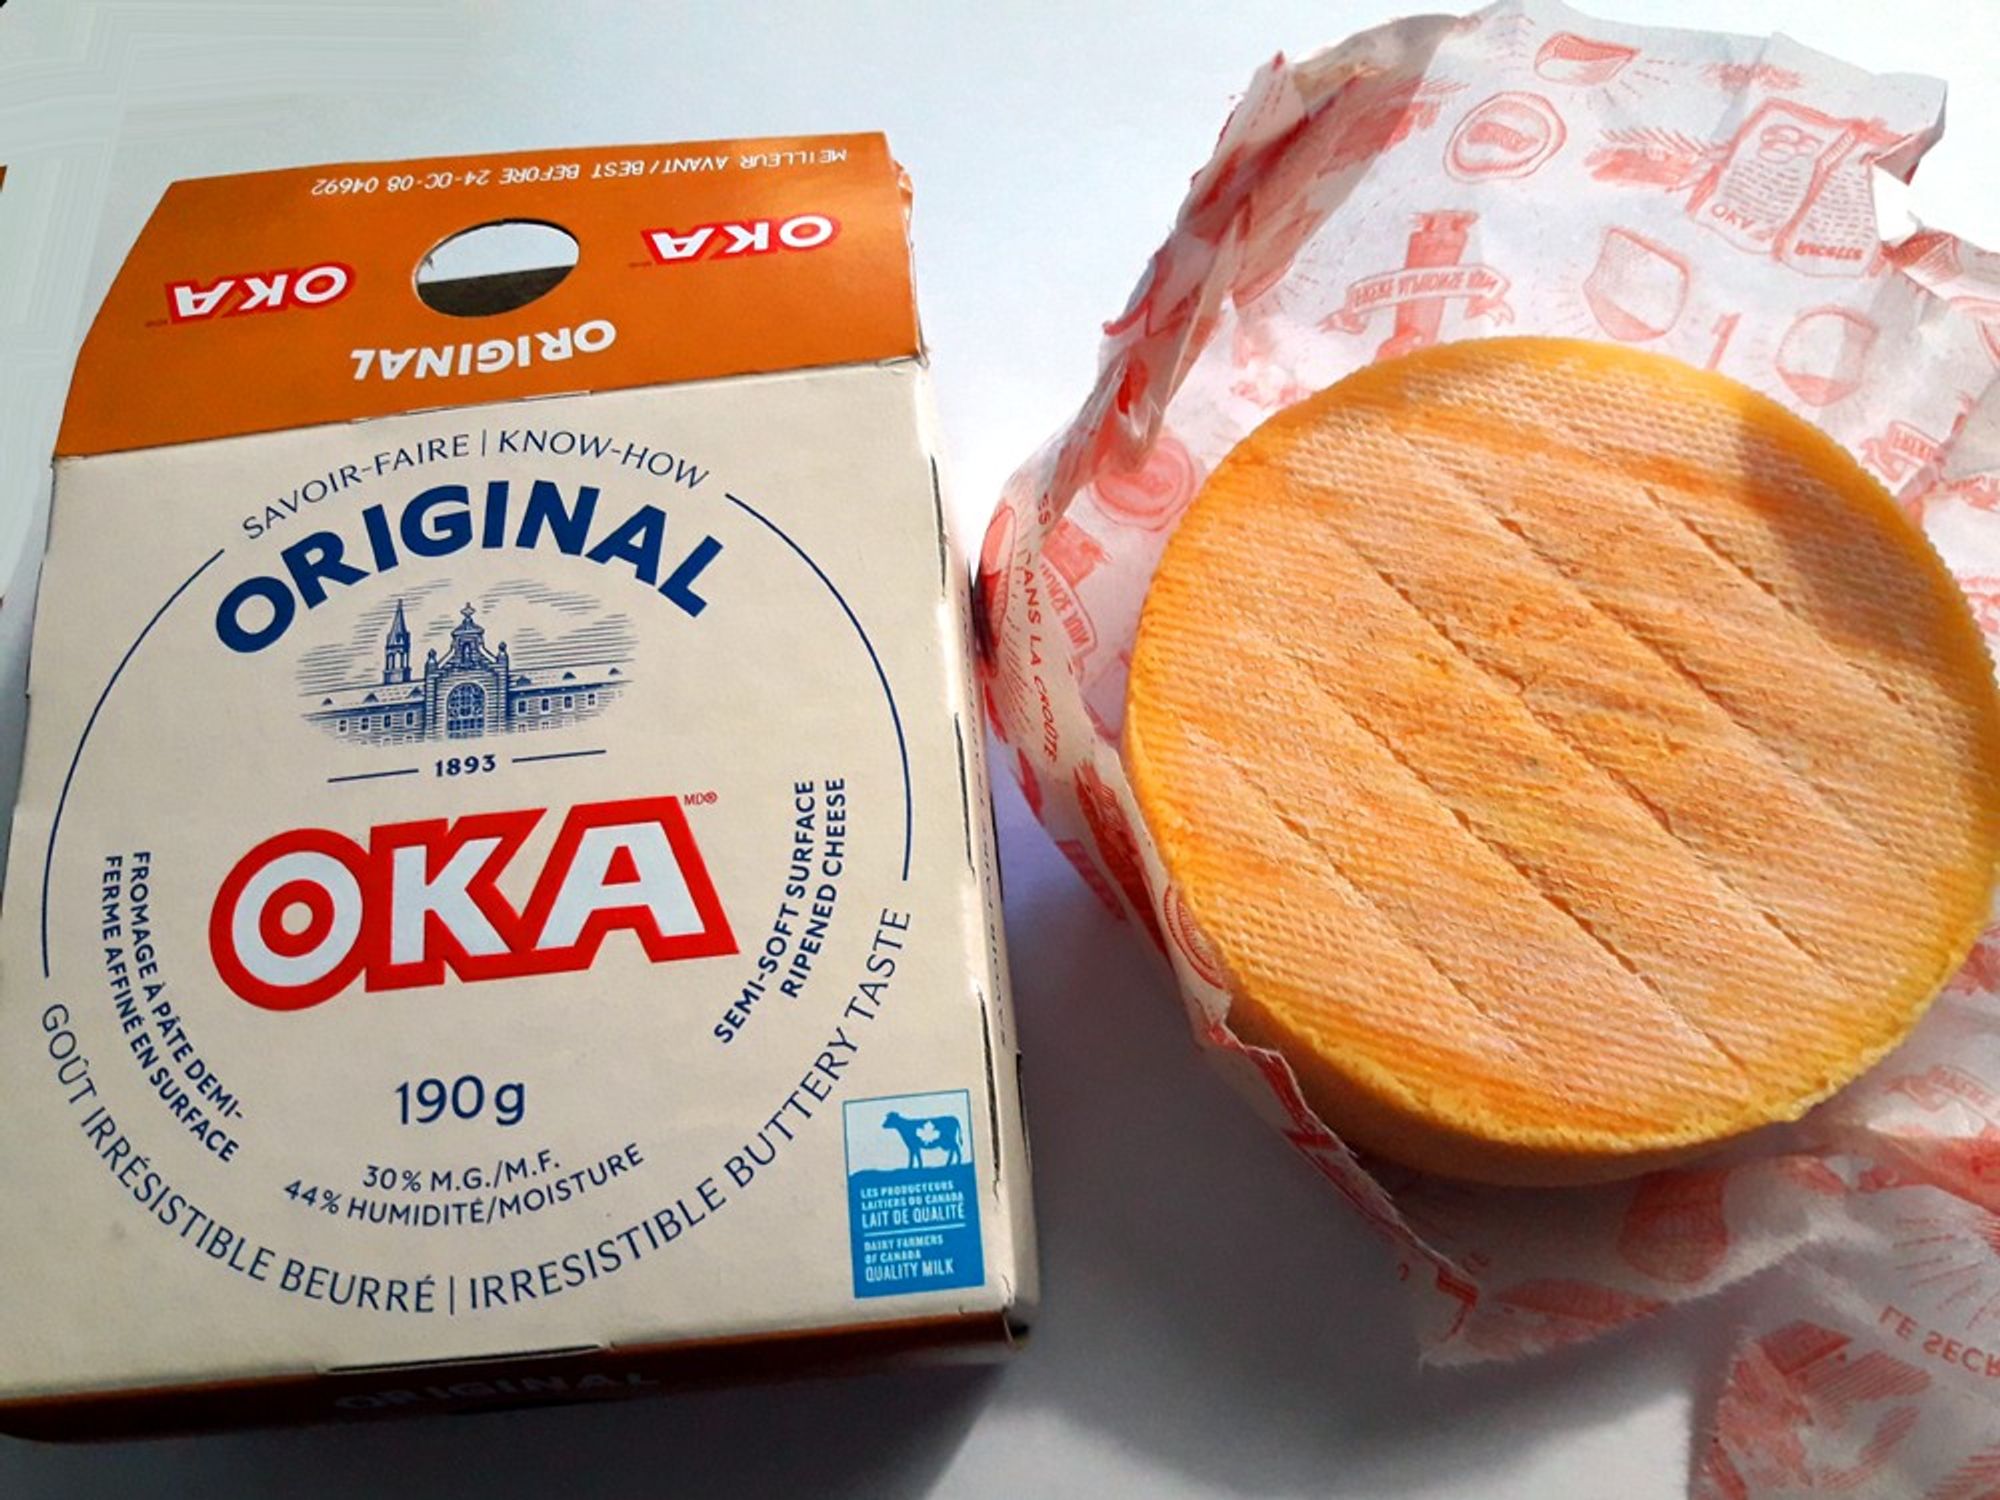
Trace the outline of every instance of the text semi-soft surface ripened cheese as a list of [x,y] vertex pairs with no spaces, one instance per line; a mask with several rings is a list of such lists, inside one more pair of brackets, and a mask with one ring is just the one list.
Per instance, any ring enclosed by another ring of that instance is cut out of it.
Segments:
[[[1026,1156],[962,570],[954,569],[928,375],[911,296],[905,178],[878,134],[587,148],[282,170],[176,184],[140,232],[83,344],[58,446],[34,638],[31,717],[0,918],[0,1184],[0,1432],[88,1438],[638,1393],[676,1382],[946,1345],[1007,1348],[1036,1300]],[[527,224],[570,242],[526,265],[486,233]]]
[[1287,1055],[1317,1109],[1353,1143],[1428,1169],[1504,1181],[1555,1182],[1621,1175],[1774,1120],[1794,1118],[1895,1044],[1964,953],[1985,915],[2000,832],[2000,720],[1984,646],[1944,567],[1883,491],[1827,439],[1761,396],[1662,358],[1567,341],[1508,339],[1454,346],[1368,369],[1266,423],[1219,467],[1172,541],[1149,593],[1130,680],[1127,746],[1135,787],[1165,864],[1234,977],[1232,1028]]

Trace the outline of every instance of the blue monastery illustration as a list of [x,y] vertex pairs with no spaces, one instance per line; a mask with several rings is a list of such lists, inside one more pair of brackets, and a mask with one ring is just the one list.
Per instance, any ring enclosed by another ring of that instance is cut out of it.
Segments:
[[611,661],[524,670],[512,662],[505,642],[490,650],[471,603],[464,605],[444,657],[434,648],[427,653],[420,678],[412,675],[410,633],[400,599],[385,639],[381,682],[330,689],[304,717],[329,733],[350,742],[379,745],[443,739],[469,739],[495,733],[565,727],[595,716],[615,700],[629,681],[619,663]]

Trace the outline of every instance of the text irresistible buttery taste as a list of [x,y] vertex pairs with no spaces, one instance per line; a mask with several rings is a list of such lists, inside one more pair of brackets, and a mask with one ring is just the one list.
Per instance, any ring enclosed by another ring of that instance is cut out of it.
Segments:
[[[943,1344],[1002,1344],[1026,1324],[1036,1293],[1025,1157],[961,571],[947,530],[905,239],[905,187],[881,137],[866,135],[324,168],[182,183],[169,190],[122,268],[81,355],[62,433],[32,667],[29,747],[5,890],[0,1084],[13,1102],[0,1153],[12,1207],[0,1222],[0,1427],[56,1437],[624,1392],[678,1379]],[[496,220],[560,226],[581,249],[570,269],[417,285],[418,263],[466,227]]]

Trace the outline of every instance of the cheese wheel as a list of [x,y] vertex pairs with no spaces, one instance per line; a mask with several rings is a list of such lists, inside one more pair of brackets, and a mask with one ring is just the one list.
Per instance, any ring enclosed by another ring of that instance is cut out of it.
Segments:
[[1830,439],[1759,394],[1665,358],[1582,341],[1509,338],[1456,344],[1369,367],[1263,424],[1217,467],[1169,542],[1145,603],[1130,673],[1124,746],[1135,795],[1173,884],[1227,970],[1235,1034],[1285,1056],[1319,1115],[1354,1146],[1427,1171],[1494,1183],[1563,1184],[1626,1177],[1804,1112],[1895,1046],[1966,954],[1986,916],[2000,841],[2000,712],[1981,635],[1944,565],[1888,496]]

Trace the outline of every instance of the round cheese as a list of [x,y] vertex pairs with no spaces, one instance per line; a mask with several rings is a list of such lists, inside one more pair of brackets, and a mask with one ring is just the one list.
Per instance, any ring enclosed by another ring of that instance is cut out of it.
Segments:
[[1458,344],[1371,366],[1263,424],[1218,466],[1171,539],[1147,597],[1130,673],[1124,746],[1137,799],[1171,879],[1227,970],[1237,1036],[1283,1054],[1321,1117],[1357,1148],[1440,1174],[1500,1183],[1559,1184],[1628,1176],[1806,1111],[1897,1044],[1966,953],[1986,917],[2000,841],[2000,709],[1982,639],[1946,568],[1889,496],[1830,439],[1759,394],[1665,358],[1592,343],[1514,337]]

